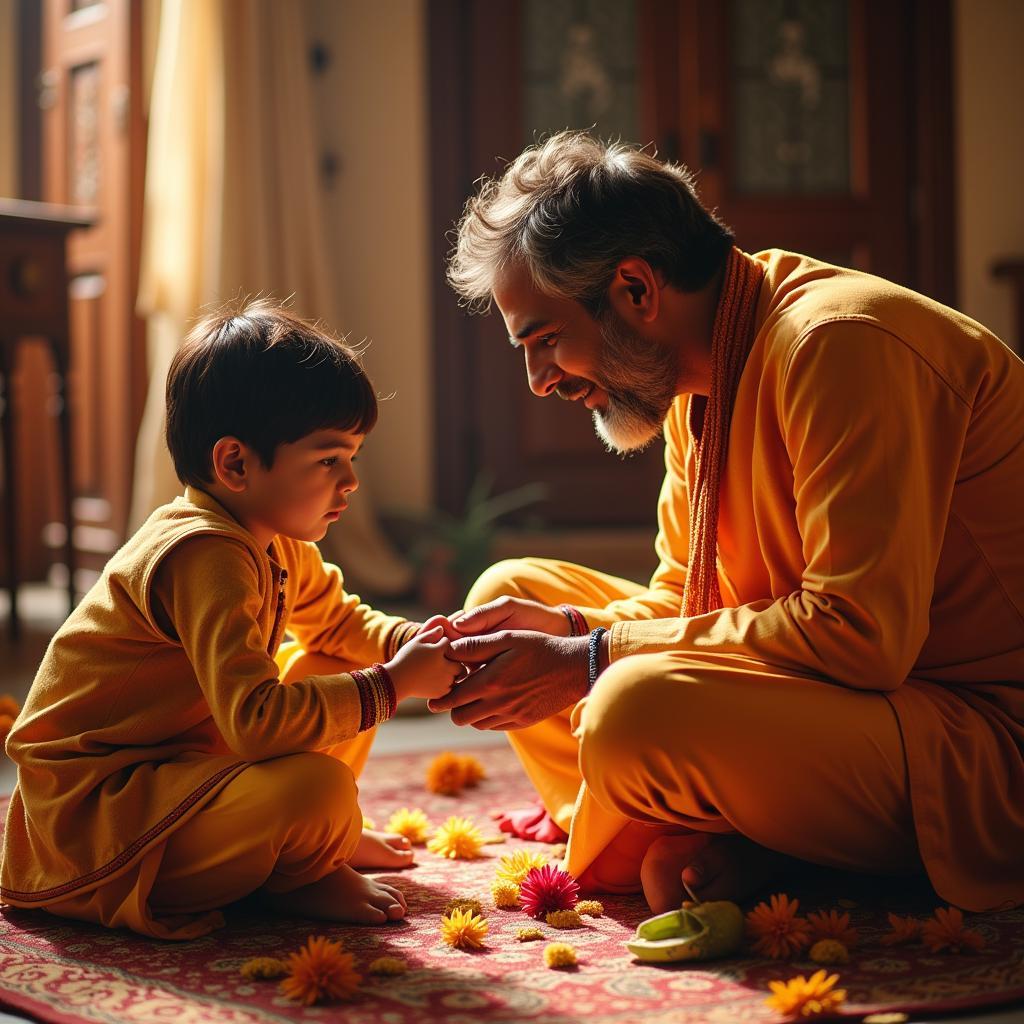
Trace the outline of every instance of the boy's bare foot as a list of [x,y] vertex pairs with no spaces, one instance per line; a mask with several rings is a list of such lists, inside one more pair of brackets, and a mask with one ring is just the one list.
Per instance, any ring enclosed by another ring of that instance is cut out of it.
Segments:
[[710,836],[706,834],[694,833],[684,835],[660,837],[651,844],[641,865],[641,883],[652,912],[658,914],[677,908],[688,896],[683,881],[700,900],[742,900],[775,878],[793,860],[756,844],[742,836]]
[[411,866],[414,861],[414,853],[408,839],[404,836],[367,829],[363,829],[362,834],[356,849],[349,861],[350,866],[357,869],[400,868]]
[[366,925],[376,925],[403,919],[408,911],[404,895],[398,889],[360,874],[348,865],[343,865],[336,871],[315,882],[287,893],[273,893],[261,892],[262,901],[276,911],[288,915]]

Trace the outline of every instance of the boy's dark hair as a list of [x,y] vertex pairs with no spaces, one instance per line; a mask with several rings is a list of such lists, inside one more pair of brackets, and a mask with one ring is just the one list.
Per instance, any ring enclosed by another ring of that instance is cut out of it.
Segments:
[[354,350],[270,298],[260,298],[232,304],[204,317],[193,328],[171,362],[166,384],[166,441],[181,483],[201,487],[212,480],[212,448],[218,439],[233,435],[256,450],[264,466],[271,468],[278,445],[292,443],[317,430],[331,428],[365,434],[376,424],[378,401]]

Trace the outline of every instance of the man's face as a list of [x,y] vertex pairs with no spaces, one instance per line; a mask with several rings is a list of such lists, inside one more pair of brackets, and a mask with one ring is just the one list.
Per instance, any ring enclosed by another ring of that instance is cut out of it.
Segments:
[[504,319],[511,344],[524,350],[529,386],[541,398],[554,393],[564,400],[581,401],[591,411],[596,431],[609,450],[620,453],[639,451],[659,435],[677,391],[678,364],[676,353],[646,340],[611,310],[597,320],[577,301],[547,296],[536,289],[524,267],[518,265],[504,269],[495,284],[494,299]]

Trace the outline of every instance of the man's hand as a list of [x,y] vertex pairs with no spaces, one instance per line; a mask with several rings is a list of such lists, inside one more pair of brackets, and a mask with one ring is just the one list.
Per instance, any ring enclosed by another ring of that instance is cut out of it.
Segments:
[[568,637],[570,632],[568,620],[565,614],[557,608],[550,607],[535,601],[504,596],[491,602],[457,614],[452,619],[452,625],[464,636],[473,636],[496,633],[500,630],[535,631],[555,636]]
[[[451,640],[455,640],[461,637],[462,633],[451,624],[451,617],[439,614],[432,616],[425,622],[420,627],[418,631],[414,636],[421,636],[430,632],[440,627],[446,639]],[[459,612],[454,615],[460,615],[465,613]]]
[[504,630],[492,635],[466,637],[452,642],[447,656],[469,666],[480,665],[446,695],[429,702],[430,711],[451,711],[452,722],[461,726],[469,725],[482,730],[513,730],[531,726],[574,705],[587,693],[588,683],[587,637],[556,637],[533,631]]

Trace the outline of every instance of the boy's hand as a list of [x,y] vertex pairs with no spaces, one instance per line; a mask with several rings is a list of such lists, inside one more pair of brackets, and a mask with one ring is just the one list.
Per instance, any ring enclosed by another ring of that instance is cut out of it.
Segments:
[[463,674],[463,666],[458,661],[447,658],[450,642],[440,624],[425,632],[421,631],[405,644],[386,666],[396,691],[398,702],[408,697],[439,698],[448,693],[456,679]]
[[458,615],[465,613],[457,612],[453,616],[437,615],[431,616],[427,621],[423,623],[418,632],[415,636],[421,636],[434,630],[440,626],[446,639],[451,640],[459,639],[463,635],[452,623],[451,619]]

